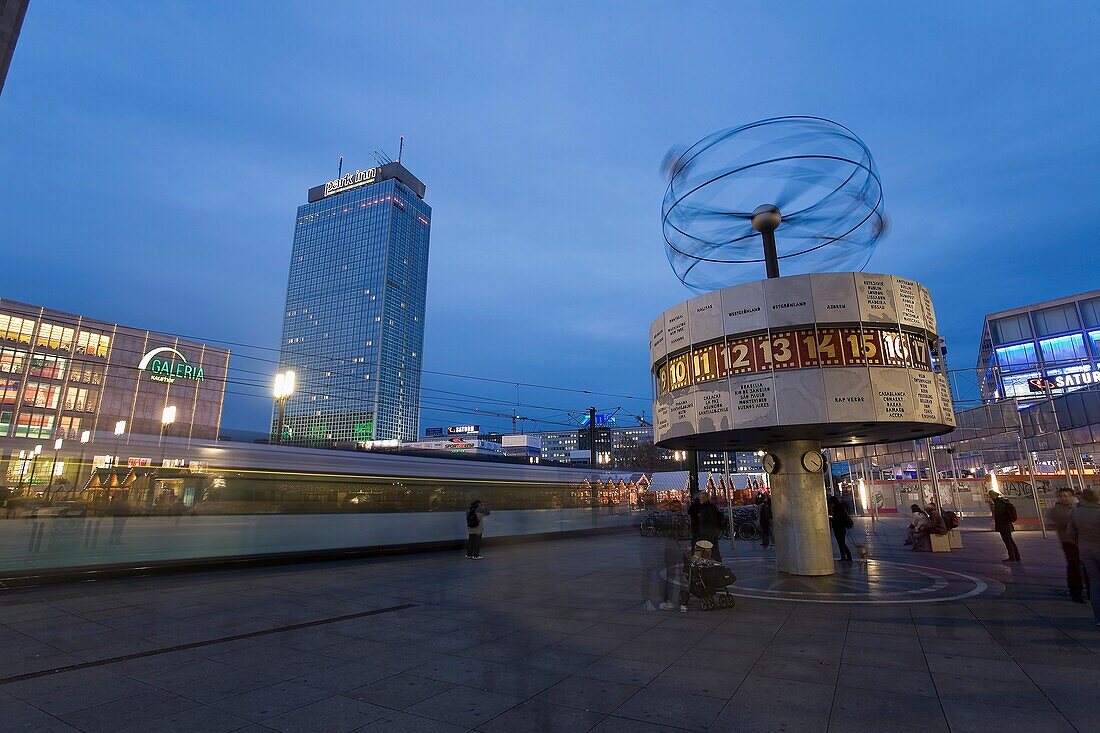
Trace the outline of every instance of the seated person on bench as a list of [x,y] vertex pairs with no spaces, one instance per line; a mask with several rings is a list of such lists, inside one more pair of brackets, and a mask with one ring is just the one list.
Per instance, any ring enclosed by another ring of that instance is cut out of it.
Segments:
[[907,538],[904,544],[908,545],[912,545],[917,537],[916,532],[922,527],[928,524],[929,520],[928,514],[917,504],[911,504],[912,520],[908,528]]
[[931,541],[929,535],[934,534],[939,535],[943,535],[947,533],[946,525],[943,517],[938,507],[931,502],[925,509],[929,521],[918,530],[914,532],[913,551],[932,551]]

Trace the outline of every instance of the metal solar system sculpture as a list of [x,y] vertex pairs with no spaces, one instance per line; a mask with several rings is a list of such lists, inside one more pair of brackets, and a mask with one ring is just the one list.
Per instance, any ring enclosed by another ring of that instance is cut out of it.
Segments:
[[937,320],[928,288],[907,278],[862,272],[886,228],[881,181],[869,149],[851,129],[817,116],[774,117],[719,132],[667,159],[668,186],[662,205],[662,226],[669,260],[679,280],[699,295],[663,312],[651,325],[649,339],[654,383],[654,440],[662,449],[694,451],[764,450],[763,467],[770,474],[777,570],[794,575],[819,576],[834,573],[824,487],[822,449],[926,438],[951,431],[956,420],[940,357]]
[[[713,133],[667,161],[666,171],[669,181],[662,205],[662,223],[668,259],[678,279],[697,293],[767,277],[778,277],[780,265],[785,274],[862,270],[886,229],[882,184],[869,148],[853,131],[835,122],[814,116],[788,116],[766,119]],[[777,243],[774,231],[781,225],[782,235]]]

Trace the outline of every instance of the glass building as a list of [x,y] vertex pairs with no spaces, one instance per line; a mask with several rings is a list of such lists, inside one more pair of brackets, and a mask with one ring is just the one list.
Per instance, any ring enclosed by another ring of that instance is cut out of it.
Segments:
[[323,444],[367,440],[416,440],[418,431],[431,208],[424,202],[425,185],[398,162],[359,171],[310,189],[307,203],[298,208],[288,282],[279,367],[296,371],[298,388],[286,403],[282,441],[297,444]]
[[1017,398],[1022,408],[1047,397],[1028,382],[1038,376],[1050,380],[1054,396],[1085,389],[1100,389],[1100,289],[1090,292],[1048,301],[987,315],[984,322],[977,366],[983,401],[989,403],[1008,398]]

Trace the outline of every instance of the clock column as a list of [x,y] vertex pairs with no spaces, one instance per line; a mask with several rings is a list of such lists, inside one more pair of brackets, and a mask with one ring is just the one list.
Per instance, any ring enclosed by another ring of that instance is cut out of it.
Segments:
[[779,459],[771,477],[772,493],[773,529],[776,542],[777,570],[790,574],[812,576],[832,575],[834,571],[831,531],[829,526],[823,475],[820,471],[811,472],[804,467],[802,459],[807,452],[820,453],[821,447],[818,441],[798,440],[770,444],[767,450]]

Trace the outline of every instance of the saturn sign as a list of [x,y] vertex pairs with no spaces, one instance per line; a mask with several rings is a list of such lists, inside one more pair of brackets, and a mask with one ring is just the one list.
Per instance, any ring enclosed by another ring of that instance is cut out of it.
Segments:
[[195,366],[190,364],[181,352],[171,347],[159,347],[144,354],[139,364],[139,370],[143,372],[148,371],[152,381],[172,383],[177,379],[183,379],[200,382],[204,380],[204,371],[202,366]]

